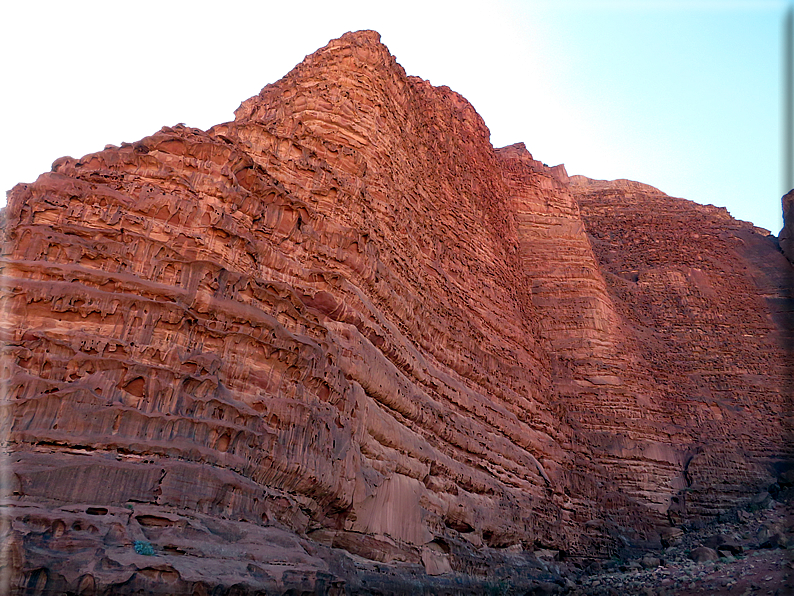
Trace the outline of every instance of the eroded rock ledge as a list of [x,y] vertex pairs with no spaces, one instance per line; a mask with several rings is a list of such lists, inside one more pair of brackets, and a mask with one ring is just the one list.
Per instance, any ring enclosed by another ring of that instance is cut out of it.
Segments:
[[620,549],[653,548],[672,524],[725,512],[772,482],[786,462],[785,397],[791,394],[787,347],[791,339],[791,266],[773,240],[721,210],[666,196],[655,188],[629,181],[593,181],[542,165],[521,144],[494,150],[483,120],[460,94],[407,75],[375,34],[364,30],[333,41],[237,109],[235,120],[203,131],[180,125],[79,159],[61,158],[33,184],[20,184],[9,193],[3,249],[4,420],[11,468],[4,481],[4,575],[12,593],[130,594],[138,590],[168,594],[407,591],[430,585],[436,593],[487,592],[507,576],[519,588],[553,580],[555,571],[532,552],[552,548],[573,561],[610,556]]

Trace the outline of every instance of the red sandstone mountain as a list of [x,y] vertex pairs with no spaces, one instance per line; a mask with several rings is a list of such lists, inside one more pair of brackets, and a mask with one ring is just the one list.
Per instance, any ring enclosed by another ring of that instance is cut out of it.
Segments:
[[61,158],[33,184],[16,186],[8,196],[3,256],[5,420],[11,469],[4,483],[6,580],[14,593],[160,594],[258,593],[368,593],[376,587],[389,593],[421,585],[478,592],[508,574],[516,586],[530,586],[548,571],[531,552],[539,547],[561,550],[573,559],[611,555],[621,548],[653,548],[674,524],[716,515],[744,502],[773,481],[791,454],[786,439],[790,371],[792,267],[773,238],[717,209],[677,199],[635,181],[594,181],[542,165],[520,144],[494,150],[486,126],[470,104],[455,92],[406,75],[374,32],[363,31],[331,42],[238,109],[234,121],[203,131],[182,126],[167,128],[138,142],[75,159]]

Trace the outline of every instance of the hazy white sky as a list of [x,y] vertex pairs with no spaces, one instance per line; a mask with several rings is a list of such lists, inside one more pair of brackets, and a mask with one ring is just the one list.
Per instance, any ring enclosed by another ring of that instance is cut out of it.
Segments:
[[791,2],[783,0],[713,1],[472,1],[331,2],[237,1],[35,2],[6,2],[0,10],[2,66],[2,189],[33,180],[61,155],[81,156],[124,141],[133,141],[179,121],[202,129],[232,119],[234,109],[268,83],[277,80],[310,53],[349,30],[375,29],[408,73],[457,90],[473,104],[490,128],[494,147],[523,141],[535,157],[551,165],[564,162],[569,173],[604,179],[627,178],[649,183],[672,195],[727,207],[731,214],[777,233],[781,227],[780,198],[783,193],[783,17]]

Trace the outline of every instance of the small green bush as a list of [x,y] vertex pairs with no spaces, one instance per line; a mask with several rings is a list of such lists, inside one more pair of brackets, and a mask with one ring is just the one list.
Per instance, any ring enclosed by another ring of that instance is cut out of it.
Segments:
[[137,554],[142,555],[151,556],[156,555],[152,544],[146,541],[138,540],[134,542],[134,549]]

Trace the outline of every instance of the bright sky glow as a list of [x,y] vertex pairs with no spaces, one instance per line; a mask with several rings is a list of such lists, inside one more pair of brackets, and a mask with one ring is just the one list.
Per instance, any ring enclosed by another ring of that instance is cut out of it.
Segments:
[[564,162],[569,173],[602,179],[629,178],[650,184],[671,195],[727,207],[731,214],[777,233],[782,226],[780,199],[783,189],[783,20],[791,2],[757,0],[744,2],[672,1],[496,1],[306,2],[233,1],[40,2],[6,2],[0,10],[3,94],[0,186],[5,191],[18,182],[31,182],[61,155],[81,156],[124,141],[133,141],[180,121],[203,129],[231,119],[238,104],[288,72],[302,58],[348,30],[375,29],[408,73],[457,90],[473,104],[490,128],[494,147],[524,141],[535,158],[551,165]]

